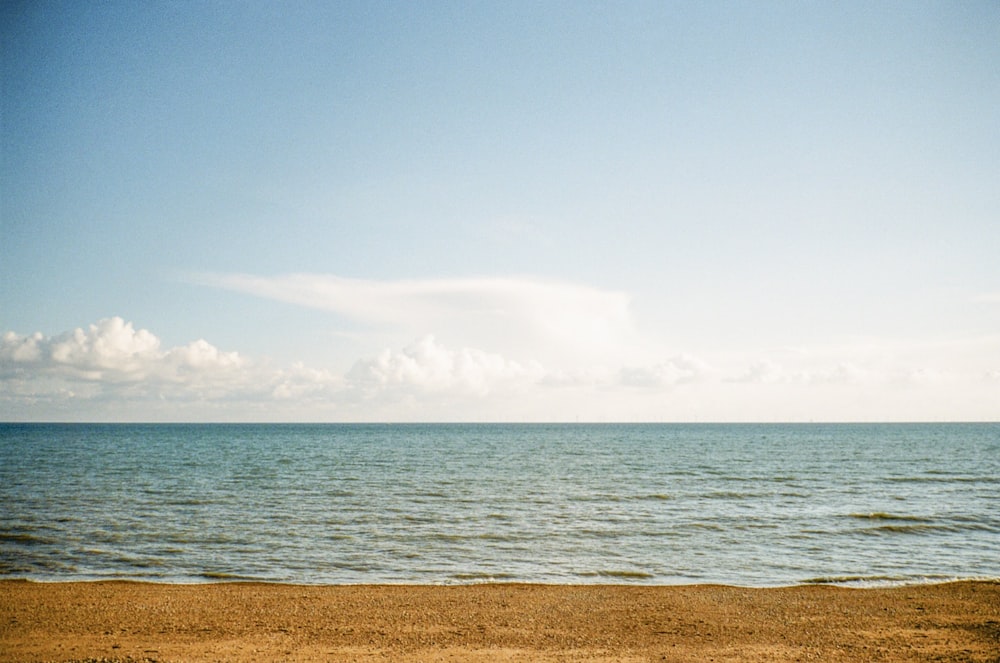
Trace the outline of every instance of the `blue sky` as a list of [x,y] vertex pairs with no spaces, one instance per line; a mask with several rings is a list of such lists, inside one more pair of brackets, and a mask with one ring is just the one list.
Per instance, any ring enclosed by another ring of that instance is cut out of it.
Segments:
[[0,186],[0,419],[195,420],[879,420],[1000,418],[1000,12],[997,3],[681,3],[41,3],[7,3],[2,11],[2,170]]

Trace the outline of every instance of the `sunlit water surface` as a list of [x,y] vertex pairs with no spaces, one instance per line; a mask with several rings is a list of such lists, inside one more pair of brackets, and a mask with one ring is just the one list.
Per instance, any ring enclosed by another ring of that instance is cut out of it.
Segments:
[[722,583],[762,587],[808,582],[901,583],[1000,576],[1000,424],[758,425],[96,425],[0,424],[0,577],[58,580],[124,578],[179,582],[242,578],[303,583],[453,583],[493,581],[564,583]]

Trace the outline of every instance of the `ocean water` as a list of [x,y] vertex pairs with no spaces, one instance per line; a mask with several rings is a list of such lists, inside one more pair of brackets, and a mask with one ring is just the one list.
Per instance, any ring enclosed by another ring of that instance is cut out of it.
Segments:
[[118,578],[179,582],[248,579],[302,583],[461,583],[494,581],[562,583],[720,583],[763,587],[813,582],[903,583],[1000,576],[1000,424],[756,425],[489,425],[136,425],[0,424],[0,577],[63,580]]

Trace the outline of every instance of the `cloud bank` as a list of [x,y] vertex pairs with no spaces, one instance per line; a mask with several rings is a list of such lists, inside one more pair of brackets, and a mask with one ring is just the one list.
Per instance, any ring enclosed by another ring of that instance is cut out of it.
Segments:
[[184,408],[184,404],[241,401],[245,404],[277,396],[304,396],[335,380],[328,374],[299,367],[274,371],[258,365],[234,351],[222,351],[202,338],[181,346],[165,349],[156,335],[118,317],[110,317],[88,326],[48,337],[38,332],[26,336],[7,331],[0,340],[0,404],[5,406],[7,418],[19,419],[33,410],[44,410],[47,403],[56,412],[73,405],[92,408],[97,416],[102,412],[152,404]]
[[574,420],[758,420],[761,412],[773,413],[770,420],[997,419],[1000,413],[1000,337],[988,337],[942,345],[867,343],[839,348],[779,350],[757,357],[720,357],[711,362],[686,353],[664,358],[651,355],[643,363],[554,367],[535,360],[521,360],[470,346],[451,346],[428,334],[399,349],[386,348],[357,360],[342,374],[301,362],[282,367],[217,348],[203,338],[167,349],[155,334],[117,316],[55,335],[5,333],[0,339],[0,420],[235,420],[239,421]]

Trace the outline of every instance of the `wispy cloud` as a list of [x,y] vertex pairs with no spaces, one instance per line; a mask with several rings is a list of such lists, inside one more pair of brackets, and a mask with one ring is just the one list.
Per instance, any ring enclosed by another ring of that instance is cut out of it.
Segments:
[[465,345],[499,349],[529,358],[580,353],[597,356],[629,347],[635,336],[628,294],[579,284],[523,277],[487,278],[425,279],[384,281],[352,279],[326,274],[291,274],[271,277],[242,274],[199,274],[189,278],[195,282],[307,307],[330,311],[362,324],[394,329],[412,338],[432,334]]
[[735,383],[752,384],[775,384],[780,383],[806,385],[831,384],[859,384],[879,377],[876,373],[848,362],[838,362],[831,366],[818,365],[807,368],[789,369],[782,365],[770,360],[764,359],[755,362],[730,381]]

